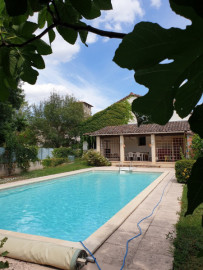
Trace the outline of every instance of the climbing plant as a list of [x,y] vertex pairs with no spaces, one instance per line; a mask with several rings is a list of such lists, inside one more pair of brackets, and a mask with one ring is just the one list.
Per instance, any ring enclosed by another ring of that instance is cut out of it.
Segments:
[[95,114],[86,120],[81,124],[81,134],[82,134],[95,131],[107,126],[127,124],[129,120],[133,118],[133,116],[131,112],[131,105],[128,101],[124,101],[118,102]]

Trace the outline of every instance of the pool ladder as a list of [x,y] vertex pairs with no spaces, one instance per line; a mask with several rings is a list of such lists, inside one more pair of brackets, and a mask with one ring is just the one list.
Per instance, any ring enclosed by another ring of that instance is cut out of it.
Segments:
[[130,172],[131,171],[132,173],[132,161],[130,161],[130,166],[128,167],[124,167],[120,166],[122,165],[121,161],[119,164],[119,172],[124,171],[129,171]]

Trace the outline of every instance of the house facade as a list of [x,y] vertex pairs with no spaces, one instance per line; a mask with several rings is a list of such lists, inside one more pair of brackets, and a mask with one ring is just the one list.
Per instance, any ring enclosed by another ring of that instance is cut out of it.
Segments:
[[[143,162],[155,164],[166,163],[173,163],[181,158],[181,155],[188,156],[191,142],[193,134],[192,133],[187,119],[181,119],[175,112],[174,114],[168,123],[164,126],[156,124],[145,124],[138,127],[136,117],[134,115],[127,125],[113,126],[108,126],[93,132],[84,135],[95,136],[96,138],[96,150],[101,153],[104,157],[108,158],[112,163],[115,162],[129,163],[129,161],[138,162]],[[132,92],[127,96],[119,101],[126,100],[131,104],[135,98],[140,97]]]
[[90,104],[86,102],[82,101],[79,102],[82,103],[84,112],[84,117],[87,118],[91,116],[92,115],[91,108],[94,107]]
[[163,126],[156,124],[146,124],[139,127],[135,124],[131,124],[118,126],[108,126],[95,132],[89,133],[87,135],[96,137],[96,150],[111,161],[127,162],[132,161],[138,161],[155,163],[164,162],[174,162],[180,159],[182,154],[187,156],[192,136],[188,121],[172,121]]

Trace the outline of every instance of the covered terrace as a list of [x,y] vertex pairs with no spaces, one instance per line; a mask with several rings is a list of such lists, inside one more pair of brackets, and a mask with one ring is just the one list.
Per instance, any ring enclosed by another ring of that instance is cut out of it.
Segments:
[[161,162],[168,163],[173,163],[181,158],[181,154],[187,156],[188,150],[192,135],[187,121],[178,121],[174,122],[170,122],[163,126],[155,124],[146,124],[139,127],[135,124],[131,124],[118,126],[109,126],[94,132],[87,134],[90,136],[96,136],[96,150],[104,156],[114,163],[118,162],[127,163],[131,162],[138,163],[148,163],[157,164]]

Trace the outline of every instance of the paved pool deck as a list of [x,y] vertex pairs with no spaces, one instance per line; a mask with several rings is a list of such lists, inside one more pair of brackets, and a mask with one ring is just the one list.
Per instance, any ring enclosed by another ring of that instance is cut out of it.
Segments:
[[[121,269],[126,248],[126,241],[139,233],[139,231],[136,224],[144,217],[150,215],[152,210],[159,200],[162,194],[162,192],[168,181],[170,181],[166,189],[161,202],[151,217],[145,220],[140,224],[143,234],[129,243],[129,248],[124,269],[139,270],[172,270],[173,266],[173,251],[171,238],[175,236],[175,225],[177,222],[179,217],[178,213],[180,210],[180,199],[182,195],[182,185],[176,182],[174,169],[170,169],[170,173],[136,209],[127,219],[105,242],[94,254],[102,270],[117,270]],[[82,269],[87,270],[94,270],[98,269],[95,264],[89,264]]]
[[[102,270],[120,270],[123,263],[123,258],[125,254],[126,241],[139,233],[136,223],[146,216],[150,215],[154,207],[159,201],[164,188],[168,182],[168,184],[161,202],[152,216],[140,224],[143,234],[129,243],[129,249],[124,268],[122,269],[146,270],[172,270],[173,262],[172,242],[171,238],[175,236],[175,225],[177,222],[179,217],[178,213],[180,210],[180,200],[182,193],[182,185],[176,182],[174,169],[170,168],[166,168],[170,172],[165,178],[134,211],[123,223],[98,249],[94,254]],[[44,270],[57,269],[54,268],[8,259],[10,263],[9,269],[30,270]],[[82,270],[94,270],[98,269],[96,264],[88,263]]]

